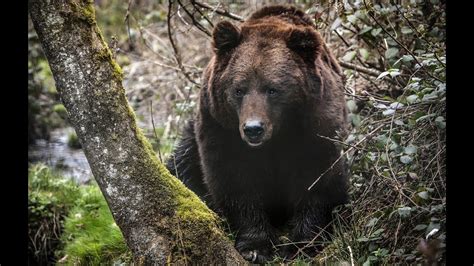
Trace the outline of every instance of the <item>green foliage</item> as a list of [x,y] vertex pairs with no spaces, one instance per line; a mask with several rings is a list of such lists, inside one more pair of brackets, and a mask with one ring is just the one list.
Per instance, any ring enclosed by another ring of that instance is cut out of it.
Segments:
[[28,229],[29,241],[28,248],[30,260],[43,264],[54,260],[54,250],[61,246],[59,237],[63,230],[63,226],[64,218],[73,205],[75,200],[80,194],[78,187],[72,181],[68,181],[50,171],[50,169],[43,165],[35,165],[30,167],[28,175]]
[[67,120],[67,111],[63,104],[57,104],[53,106],[53,111],[58,114],[61,118],[65,120],[66,118]]
[[446,126],[445,21],[444,2],[435,4],[429,1],[411,1],[396,5],[387,3],[373,4],[369,0],[346,3],[337,13],[331,4],[322,5],[313,12],[324,14],[316,22],[323,32],[332,27],[347,43],[334,46],[342,61],[350,61],[366,68],[379,71],[380,75],[370,77],[352,70],[345,70],[348,89],[352,90],[347,99],[349,119],[353,127],[346,141],[346,155],[351,164],[350,192],[352,200],[350,204],[335,212],[334,232],[332,241],[315,260],[321,262],[347,262],[353,259],[356,264],[366,265],[377,264],[414,264],[423,262],[426,254],[417,248],[418,244],[432,232],[428,241],[440,243],[435,259],[444,262],[446,210],[445,130]]
[[128,250],[119,227],[115,223],[111,213],[102,194],[97,186],[85,186],[81,191],[81,197],[76,200],[74,208],[71,209],[65,221],[65,228],[60,240],[64,243],[64,249],[59,253],[62,255],[68,255],[67,261],[74,264],[78,263],[81,264],[96,265],[102,263],[109,263],[118,260],[130,260],[130,254],[126,251]]
[[75,131],[73,131],[68,134],[67,145],[72,148],[76,149],[80,149],[81,148],[81,144],[77,135]]
[[28,178],[29,197],[28,198],[29,250],[30,262],[34,261],[40,264],[52,263],[63,257],[61,262],[87,264],[110,263],[116,261],[130,261],[130,254],[119,229],[116,225],[104,198],[96,183],[81,186],[54,173],[46,166],[39,164],[30,166]]

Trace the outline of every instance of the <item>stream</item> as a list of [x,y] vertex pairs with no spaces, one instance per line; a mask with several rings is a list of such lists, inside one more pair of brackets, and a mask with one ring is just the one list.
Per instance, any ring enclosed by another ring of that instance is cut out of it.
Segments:
[[86,184],[91,180],[92,174],[87,160],[82,149],[75,149],[68,146],[67,141],[69,133],[74,132],[73,128],[70,127],[66,128],[62,128],[53,130],[50,135],[50,140],[39,139],[33,144],[28,147],[28,163],[43,163],[63,176],[71,179],[75,181],[79,184]]

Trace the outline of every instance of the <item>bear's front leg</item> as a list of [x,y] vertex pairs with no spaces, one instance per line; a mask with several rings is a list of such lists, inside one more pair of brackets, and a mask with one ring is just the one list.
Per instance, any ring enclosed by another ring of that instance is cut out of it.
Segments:
[[224,201],[219,204],[233,231],[236,234],[235,247],[246,260],[256,263],[263,263],[272,259],[274,252],[274,245],[276,244],[277,238],[274,232],[274,228],[269,224],[267,216],[260,206],[260,201],[255,197],[251,197],[247,194],[241,194],[240,196],[234,197],[227,195]]
[[326,203],[319,203],[313,200],[306,200],[297,207],[297,210],[292,222],[293,226],[290,237],[293,244],[286,246],[281,255],[287,259],[293,259],[297,256],[306,256],[311,258],[316,256],[322,249],[324,242],[328,241],[332,230],[332,227],[330,223],[331,219],[331,212],[333,207],[334,206]]

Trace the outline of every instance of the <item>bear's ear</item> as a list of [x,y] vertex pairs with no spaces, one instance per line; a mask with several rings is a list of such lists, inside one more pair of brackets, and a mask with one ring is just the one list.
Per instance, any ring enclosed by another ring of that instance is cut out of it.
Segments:
[[302,29],[298,28],[292,30],[289,34],[287,38],[287,46],[292,50],[299,54],[306,62],[312,63],[317,57],[321,52],[323,40],[317,31],[308,27]]
[[220,21],[215,27],[213,33],[213,45],[217,53],[227,52],[238,45],[240,41],[241,34],[239,29],[231,23],[227,21]]

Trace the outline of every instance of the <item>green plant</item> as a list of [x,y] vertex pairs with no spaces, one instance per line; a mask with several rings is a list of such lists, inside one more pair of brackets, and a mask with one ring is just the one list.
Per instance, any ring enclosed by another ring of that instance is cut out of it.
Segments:
[[81,144],[77,135],[75,132],[75,131],[68,133],[67,145],[72,148],[76,149],[80,149],[81,148]]
[[53,263],[62,258],[61,262],[88,264],[109,263],[121,261],[125,262],[130,261],[131,257],[120,230],[115,223],[105,200],[96,183],[81,186],[56,174],[44,165],[38,164],[30,166],[28,180],[29,195],[28,213],[29,227],[28,231],[29,239],[28,249],[30,262],[35,262],[41,264]]

